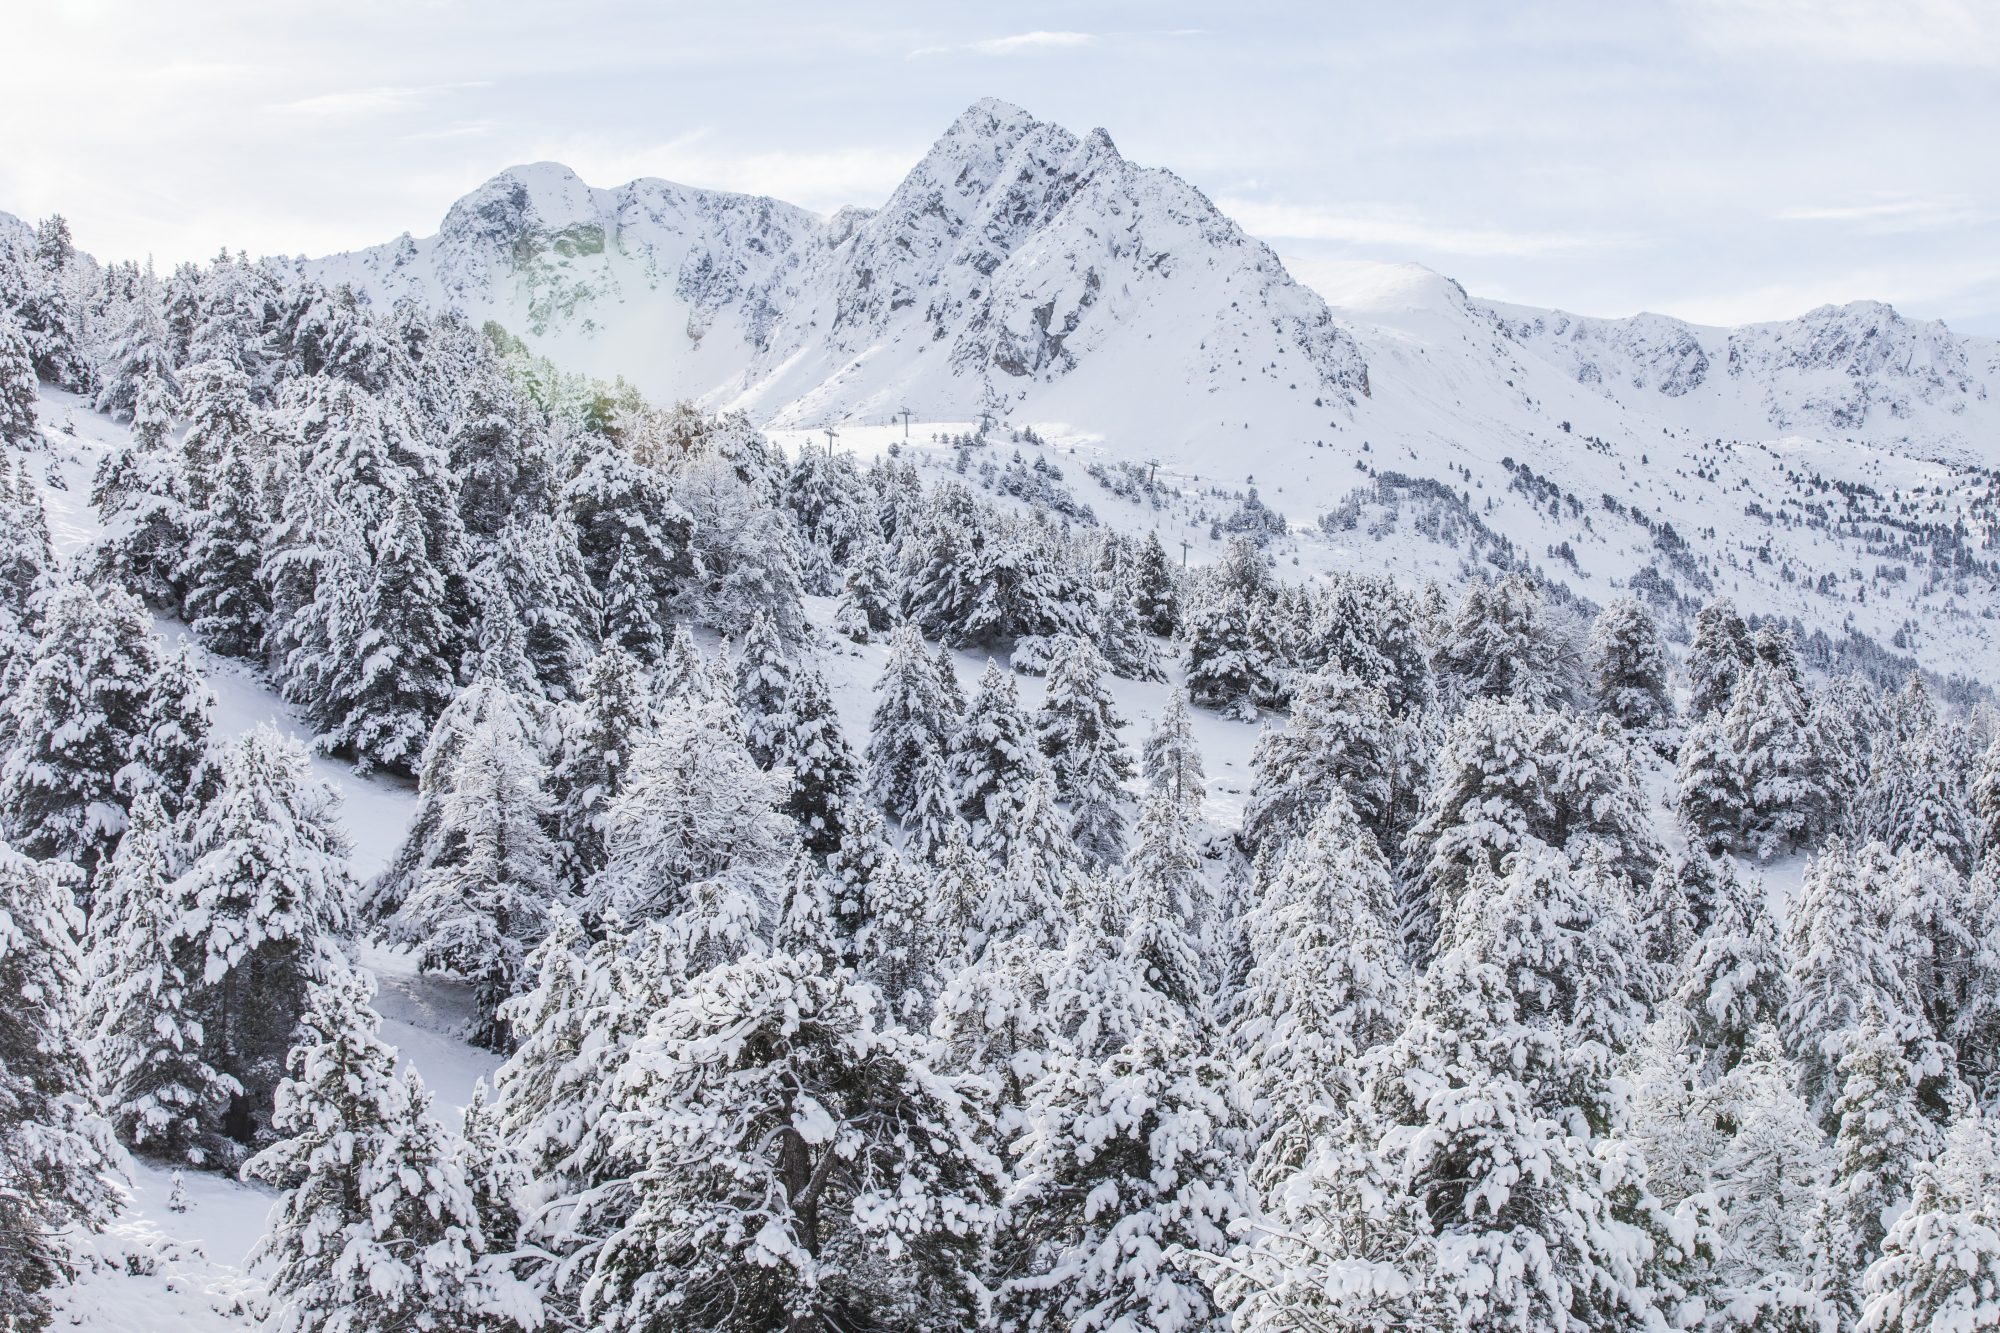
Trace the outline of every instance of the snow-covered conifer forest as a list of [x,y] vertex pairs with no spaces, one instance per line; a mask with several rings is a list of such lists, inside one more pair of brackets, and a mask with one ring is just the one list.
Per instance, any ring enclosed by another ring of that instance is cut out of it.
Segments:
[[991,100],[956,122],[882,209],[824,219],[778,202],[649,181],[598,191],[551,164],[508,170],[454,207],[437,236],[314,259],[222,254],[168,271],[81,252],[60,215],[0,231],[0,1328],[295,1333],[1296,1333],[1955,1332],[2000,1328],[2000,435],[2000,347],[1866,303],[1733,330],[1495,306],[1422,269],[1382,268],[1323,300],[1180,179]]

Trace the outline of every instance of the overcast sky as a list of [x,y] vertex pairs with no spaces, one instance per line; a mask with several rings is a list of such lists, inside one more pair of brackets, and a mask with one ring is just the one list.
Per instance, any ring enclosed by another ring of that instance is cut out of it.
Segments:
[[64,1],[11,7],[0,57],[0,208],[31,219],[60,209],[83,245],[105,257],[206,258],[221,244],[258,253],[316,253],[433,231],[451,201],[507,164],[553,158],[606,187],[642,175],[772,194],[816,210],[881,202],[939,132],[974,98],[995,94],[1080,132],[1102,125],[1129,158],[1184,175],[1308,274],[1324,258],[1416,260],[1456,277],[1478,295],[1612,316],[1648,309],[1719,324],[1788,316],[1824,302],[1873,297],[1964,330],[2000,335],[2000,4],[1987,0],[1674,0],[1573,3],[1062,3],[578,3],[534,6],[503,0],[343,0],[333,4]]

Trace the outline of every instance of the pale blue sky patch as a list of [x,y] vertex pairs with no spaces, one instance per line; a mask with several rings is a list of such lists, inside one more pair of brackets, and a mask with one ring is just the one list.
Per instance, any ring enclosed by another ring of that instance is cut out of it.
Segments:
[[642,174],[777,196],[817,211],[881,203],[937,135],[976,97],[999,96],[1081,133],[1101,125],[1135,162],[1174,169],[1299,263],[1413,259],[1457,278],[1473,293],[1611,316],[1652,309],[1704,321],[1780,318],[1820,303],[1873,297],[1969,331],[2000,334],[2000,79],[2000,5],[1952,0],[1683,0],[1289,4],[1098,0],[971,7],[924,3],[707,5],[586,1],[558,8],[512,0],[358,0],[329,8],[213,0],[167,6],[118,0],[23,7],[0,50],[0,208],[32,218],[60,208],[84,244],[107,257],[204,258],[222,244],[258,252],[318,253],[433,231],[452,201],[510,163],[557,159],[605,187]]

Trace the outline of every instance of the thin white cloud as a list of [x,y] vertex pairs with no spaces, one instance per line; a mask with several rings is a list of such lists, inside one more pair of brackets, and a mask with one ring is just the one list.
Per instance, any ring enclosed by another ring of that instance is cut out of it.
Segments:
[[1876,234],[1891,234],[1983,225],[1996,219],[1994,214],[1974,207],[1961,198],[1894,198],[1870,202],[1791,209],[1777,213],[1778,220],[1790,222],[1844,224]]
[[912,58],[957,53],[969,53],[993,56],[1010,56],[1050,50],[1071,50],[1092,46],[1099,40],[1095,34],[1075,31],[1054,31],[1039,30],[953,45],[924,46],[910,52]]
[[1858,64],[1898,64],[1986,68],[2000,66],[2000,7],[1987,0],[1682,0],[1696,38],[1723,52],[1775,55]]
[[486,85],[476,82],[408,87],[382,86],[344,89],[278,103],[272,109],[278,112],[307,119],[348,120],[393,113],[415,108],[445,93]]
[[1440,225],[1399,211],[1382,210],[1359,211],[1225,198],[1217,200],[1218,206],[1252,234],[1268,238],[1329,242],[1466,256],[1527,257],[1610,247],[1621,243],[1617,238],[1561,232],[1522,232]]

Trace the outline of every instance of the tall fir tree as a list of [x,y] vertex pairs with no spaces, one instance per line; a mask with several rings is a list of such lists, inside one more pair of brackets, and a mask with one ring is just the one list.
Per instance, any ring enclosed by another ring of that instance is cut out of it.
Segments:
[[997,866],[1005,864],[1005,848],[998,845],[1024,796],[1026,787],[1042,766],[1032,730],[1021,709],[1013,677],[989,660],[958,726],[949,757],[949,786],[960,816],[970,826],[972,843]]
[[136,766],[142,759],[158,659],[149,619],[135,597],[69,582],[54,589],[41,606],[42,629],[32,662],[7,701],[9,749],[0,767],[0,813],[8,838],[29,855],[69,859],[88,871],[112,850],[125,824],[127,795]]
[[102,1228],[119,1207],[120,1153],[97,1099],[87,1045],[76,1025],[81,968],[75,941],[81,925],[75,907],[76,871],[60,863],[36,862],[0,842],[0,993],[8,996],[8,1018],[0,1024],[0,1323],[29,1330],[45,1327],[50,1317],[49,1291],[74,1277],[78,1258],[73,1236]]
[[1689,690],[1687,716],[1695,721],[1728,711],[1738,681],[1755,659],[1748,629],[1728,600],[1719,599],[1711,602],[1699,612],[1683,670]]
[[1036,737],[1050,768],[1057,796],[1070,807],[1071,835],[1086,861],[1095,866],[1112,865],[1122,859],[1125,839],[1124,784],[1132,775],[1132,758],[1117,734],[1123,723],[1103,679],[1105,664],[1094,646],[1085,639],[1060,639],[1042,705],[1036,716]]
[[1670,723],[1674,712],[1668,685],[1668,663],[1654,618],[1639,601],[1629,596],[1615,600],[1599,614],[1592,627],[1590,643],[1593,693],[1599,711],[1615,719],[1626,731],[1649,732]]
[[371,985],[356,973],[337,971],[315,986],[303,1019],[303,1040],[288,1059],[289,1076],[279,1089],[273,1127],[283,1136],[244,1165],[244,1174],[282,1191],[269,1228],[253,1258],[269,1269],[276,1328],[286,1333],[325,1329],[346,1333],[388,1333],[392,1330],[454,1330],[468,1325],[467,1288],[484,1242],[455,1141],[430,1114],[430,1097],[414,1070],[396,1078],[396,1052],[379,1038],[380,1020],[369,1007]]
[[625,1077],[634,1095],[625,1128],[643,1165],[630,1186],[633,1208],[594,1260],[582,1300],[585,1317],[600,1326],[623,1329],[755,1331],[849,1325],[912,1328],[961,1326],[975,1319],[979,1293],[970,1273],[1002,1175],[999,1163],[978,1146],[984,1137],[974,1084],[932,1070],[920,1042],[876,1016],[872,989],[856,986],[847,973],[822,973],[816,960],[783,954],[747,958],[696,978],[634,1046]]
[[92,946],[88,969],[101,993],[92,1000],[101,1017],[92,1048],[109,1115],[120,1140],[144,1157],[180,1165],[212,1167],[234,1163],[237,1150],[219,1132],[226,1111],[242,1085],[209,1063],[195,990],[203,974],[188,975],[189,965],[201,962],[181,941],[179,912],[192,906],[175,890],[171,825],[156,799],[143,794],[133,803],[132,823],[116,852],[102,867],[93,917]]
[[539,759],[510,719],[490,717],[476,724],[464,741],[442,800],[441,838],[456,854],[425,870],[399,913],[398,934],[415,942],[420,967],[472,981],[477,1010],[471,1035],[475,1044],[504,1050],[510,1041],[499,1008],[524,985],[525,960],[547,929],[547,912],[558,897],[557,853],[544,828],[549,812]]
[[264,724],[237,740],[220,755],[217,795],[183,822],[181,833],[189,866],[173,889],[182,911],[177,927],[187,950],[186,974],[196,982],[196,1015],[202,1026],[204,1059],[244,1088],[227,1111],[221,1128],[239,1143],[256,1143],[267,1131],[273,1092],[282,1077],[285,1056],[313,986],[344,968],[338,952],[349,930],[355,891],[347,866],[347,846],[335,822],[336,795],[313,776],[305,749]]
[[1198,809],[1206,794],[1205,779],[1199,747],[1195,737],[1186,692],[1178,688],[1169,691],[1166,703],[1144,745],[1142,761],[1143,773],[1151,790],[1165,792],[1170,799]]

